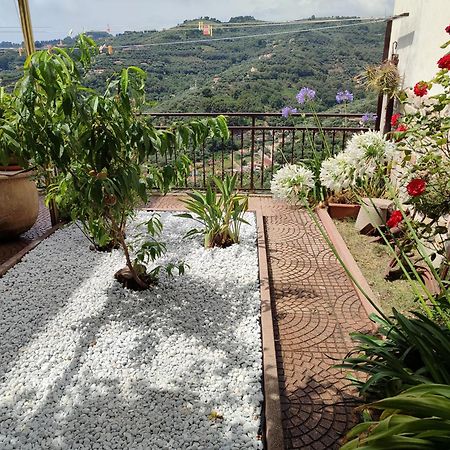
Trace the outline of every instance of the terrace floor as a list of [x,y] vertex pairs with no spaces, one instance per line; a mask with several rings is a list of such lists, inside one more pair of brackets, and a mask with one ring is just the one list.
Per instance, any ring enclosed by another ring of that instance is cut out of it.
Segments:
[[[319,450],[339,448],[339,441],[354,422],[352,407],[344,403],[356,394],[349,388],[343,372],[332,367],[353,347],[348,334],[356,330],[370,329],[370,322],[353,285],[328,247],[317,226],[306,211],[290,206],[266,196],[251,196],[249,208],[263,214],[271,294],[277,365],[285,446],[286,450],[309,449]],[[48,212],[42,205],[38,222],[33,229],[16,242],[11,244],[0,243],[0,264],[21,250],[32,240],[41,235],[50,228]],[[157,210],[182,210],[181,195],[169,195],[165,197],[154,196],[148,207]]]

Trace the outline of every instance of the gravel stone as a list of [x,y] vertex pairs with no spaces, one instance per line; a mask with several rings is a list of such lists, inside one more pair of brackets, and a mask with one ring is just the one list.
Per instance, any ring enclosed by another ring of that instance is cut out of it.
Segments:
[[[89,243],[77,227],[72,225],[58,231],[32,251],[0,280],[0,433],[0,448],[5,449],[192,449],[222,450],[227,449],[262,449],[262,443],[256,438],[260,426],[262,362],[259,316],[260,303],[255,219],[253,214],[247,213],[248,225],[242,225],[241,243],[225,249],[204,249],[201,236],[183,241],[184,234],[196,223],[162,212],[163,238],[168,251],[158,264],[185,261],[188,267],[185,275],[171,278],[163,274],[158,285],[144,292],[126,291],[112,276],[125,265],[122,252],[102,253],[89,251]],[[150,217],[151,213],[139,212],[127,232],[131,238],[144,230],[138,224]],[[221,420],[210,420],[212,412],[220,414]]]

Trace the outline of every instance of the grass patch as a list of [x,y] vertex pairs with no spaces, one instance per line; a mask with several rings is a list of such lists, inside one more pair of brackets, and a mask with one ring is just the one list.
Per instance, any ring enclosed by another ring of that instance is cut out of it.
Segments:
[[421,309],[419,303],[415,301],[415,294],[408,281],[404,280],[386,281],[384,277],[392,257],[387,246],[371,242],[372,238],[361,234],[354,227],[354,220],[335,220],[334,222],[337,228],[367,281],[371,287],[378,301],[385,313],[390,314],[394,306],[401,313],[406,313],[412,309],[417,310]]

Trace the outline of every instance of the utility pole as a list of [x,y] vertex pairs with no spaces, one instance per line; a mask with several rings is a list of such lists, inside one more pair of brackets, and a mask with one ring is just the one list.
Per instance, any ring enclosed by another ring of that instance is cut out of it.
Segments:
[[28,0],[18,0],[18,5],[20,16],[22,30],[24,38],[25,47],[26,49],[27,55],[29,55],[35,51],[35,46],[32,28],[30,13]]

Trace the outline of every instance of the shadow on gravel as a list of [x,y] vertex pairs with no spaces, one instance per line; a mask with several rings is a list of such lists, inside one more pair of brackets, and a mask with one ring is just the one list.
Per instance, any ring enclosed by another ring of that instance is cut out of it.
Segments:
[[[249,355],[255,353],[255,348],[237,333],[232,332],[244,317],[253,317],[258,324],[254,302],[233,302],[234,289],[253,295],[254,285],[226,286],[219,290],[213,288],[209,283],[186,274],[181,284],[176,281],[169,288],[125,295],[121,286],[115,282],[107,292],[107,301],[98,313],[81,321],[78,326],[80,337],[70,361],[42,398],[37,399],[32,387],[11,405],[0,407],[0,415],[6,419],[0,425],[0,433],[8,443],[15,443],[12,448],[26,448],[31,443],[47,449],[189,449],[227,450],[233,448],[233,436],[238,429],[225,427],[220,420],[216,422],[208,419],[208,415],[221,404],[226,404],[234,410],[242,401],[242,395],[230,384],[225,393],[206,400],[201,399],[198,393],[186,386],[201,386],[209,382],[201,364],[187,365],[184,372],[188,379],[174,380],[167,373],[168,385],[161,388],[161,380],[153,380],[148,370],[158,356],[158,345],[174,335],[201,343],[206,349],[221,350],[221,358],[213,375],[221,376],[248,363]],[[111,347],[120,344],[122,336],[130,331],[139,330],[126,354],[116,358],[103,355],[100,343],[112,329]],[[61,299],[52,307],[49,300],[46,321],[53,317],[66,303]],[[42,323],[27,335],[28,340],[46,324]],[[26,402],[35,406],[24,414]],[[179,365],[187,364],[180,358]]]
[[[80,286],[95,270],[96,265],[99,264],[98,253],[89,254],[92,264],[84,269],[73,270],[73,265],[80,253],[80,249],[85,249],[90,244],[82,235],[72,239],[66,239],[64,251],[53,252],[52,243],[60,230],[26,256],[26,260],[35,264],[25,266],[23,262],[19,263],[0,279],[0,334],[1,338],[0,353],[0,381],[19,356],[19,351],[37,336],[58,313],[70,303],[73,294],[78,290]],[[23,267],[28,267],[26,272]]]

